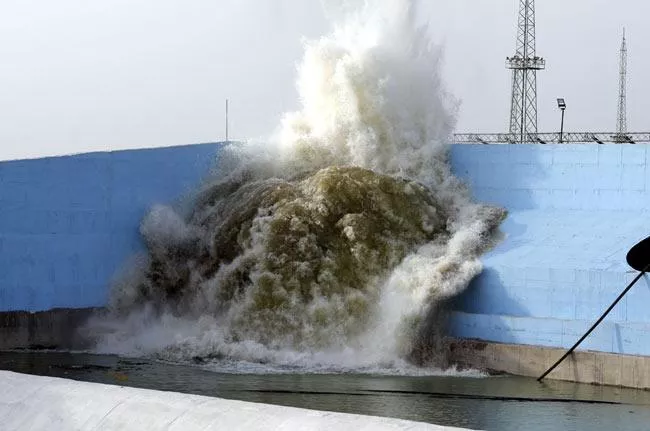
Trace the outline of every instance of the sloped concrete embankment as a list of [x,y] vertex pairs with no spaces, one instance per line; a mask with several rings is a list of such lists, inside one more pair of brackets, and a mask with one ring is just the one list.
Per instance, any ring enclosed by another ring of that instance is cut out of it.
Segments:
[[[630,247],[650,234],[650,153],[644,145],[456,145],[452,150],[453,171],[468,182],[477,200],[505,206],[511,212],[503,227],[506,239],[484,258],[485,270],[454,305],[449,332],[454,337],[495,343],[456,344],[455,354],[460,362],[475,366],[483,366],[524,375],[539,375],[582,335],[637,274],[626,265],[625,256]],[[553,373],[550,377],[589,382],[642,387],[650,387],[645,371],[650,353],[650,280],[647,276],[639,282],[581,347],[582,353],[576,354],[564,369]]]
[[377,431],[382,430],[423,430],[438,431],[459,429],[395,419],[326,412],[237,401],[200,396],[80,382],[62,379],[26,375],[0,371],[0,416],[3,430],[141,430],[180,430],[184,431],[203,430],[323,430]]

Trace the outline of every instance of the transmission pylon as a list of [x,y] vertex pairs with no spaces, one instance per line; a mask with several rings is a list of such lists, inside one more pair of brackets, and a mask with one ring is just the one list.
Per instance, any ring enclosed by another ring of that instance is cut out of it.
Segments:
[[536,55],[535,24],[535,11],[534,0],[520,0],[518,23],[516,55],[506,58],[506,67],[513,70],[510,124],[510,133],[516,136],[519,143],[529,142],[528,134],[537,133],[537,85],[536,72],[545,68],[545,60]]
[[627,133],[627,111],[626,107],[627,103],[626,97],[627,83],[627,60],[628,56],[625,32],[624,28],[622,43],[620,53],[620,73],[618,105],[617,126],[616,132],[618,140],[624,143]]

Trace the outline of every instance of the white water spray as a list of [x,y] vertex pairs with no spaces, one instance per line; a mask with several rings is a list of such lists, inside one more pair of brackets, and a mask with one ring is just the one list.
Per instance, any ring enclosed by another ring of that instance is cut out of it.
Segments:
[[449,170],[446,145],[454,125],[454,102],[446,93],[439,74],[440,52],[427,37],[427,28],[415,25],[412,0],[385,0],[342,8],[345,12],[330,36],[306,44],[304,58],[299,70],[298,89],[303,109],[286,115],[272,144],[234,146],[221,151],[217,177],[203,187],[191,214],[181,217],[169,208],[156,207],[143,222],[142,229],[150,253],[126,279],[115,286],[110,315],[90,323],[88,331],[98,339],[98,351],[135,355],[152,355],[163,359],[270,364],[311,369],[370,369],[403,367],[407,358],[436,356],[430,338],[437,304],[463,290],[482,267],[477,257],[492,243],[494,231],[505,215],[502,210],[471,203],[466,191]]

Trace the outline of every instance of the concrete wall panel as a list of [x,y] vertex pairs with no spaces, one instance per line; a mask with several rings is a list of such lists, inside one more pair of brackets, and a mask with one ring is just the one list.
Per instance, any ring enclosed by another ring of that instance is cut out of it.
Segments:
[[[650,234],[650,176],[647,169],[650,153],[644,145],[457,145],[452,148],[451,159],[454,172],[471,185],[476,199],[506,207],[510,213],[502,228],[507,238],[484,258],[485,270],[456,302],[450,330],[452,336],[504,343],[525,344],[553,347],[570,347],[612,302],[636,274],[625,264],[625,256],[630,247]],[[588,338],[582,348],[615,353],[650,355],[650,277],[639,283],[612,311],[602,326]]]
[[[502,226],[507,238],[483,258],[485,270],[456,302],[450,331],[452,335],[490,341],[558,347],[569,346],[609,304],[635,275],[625,264],[625,253],[635,242],[650,234],[647,223],[650,207],[650,153],[645,146],[622,145],[453,145],[450,158],[454,172],[469,184],[476,199],[506,207],[511,213]],[[0,163],[0,311],[18,310],[37,311],[60,307],[77,308],[105,305],[110,282],[117,269],[142,247],[138,225],[148,209],[155,203],[170,203],[194,189],[208,171],[218,152],[217,144],[84,155]],[[650,283],[646,279],[633,289],[583,347],[607,352],[650,354]]]
[[150,207],[157,203],[171,203],[193,189],[208,172],[218,153],[217,143],[179,147],[89,154],[31,160],[0,162],[0,311],[38,311],[56,308],[79,308],[105,305],[110,279],[129,256],[142,248],[139,232],[140,221]]

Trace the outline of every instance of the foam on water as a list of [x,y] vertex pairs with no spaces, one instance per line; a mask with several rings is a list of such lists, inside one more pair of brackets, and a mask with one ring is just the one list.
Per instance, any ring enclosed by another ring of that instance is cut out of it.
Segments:
[[482,269],[478,256],[494,243],[495,230],[506,214],[501,209],[473,204],[466,190],[449,171],[446,146],[454,124],[454,100],[446,93],[439,73],[440,51],[427,37],[427,28],[415,25],[415,5],[410,0],[385,0],[369,2],[344,2],[336,8],[337,21],[331,35],[306,43],[297,85],[303,109],[287,114],[270,142],[232,145],[220,151],[215,177],[202,186],[192,209],[184,214],[164,206],[156,206],[141,224],[148,250],[114,286],[109,314],[90,323],[85,332],[96,339],[98,352],[149,356],[175,361],[205,360],[214,364],[270,364],[270,368],[338,371],[389,370],[418,374],[414,365],[436,360],[441,306],[445,300],[461,292]]

